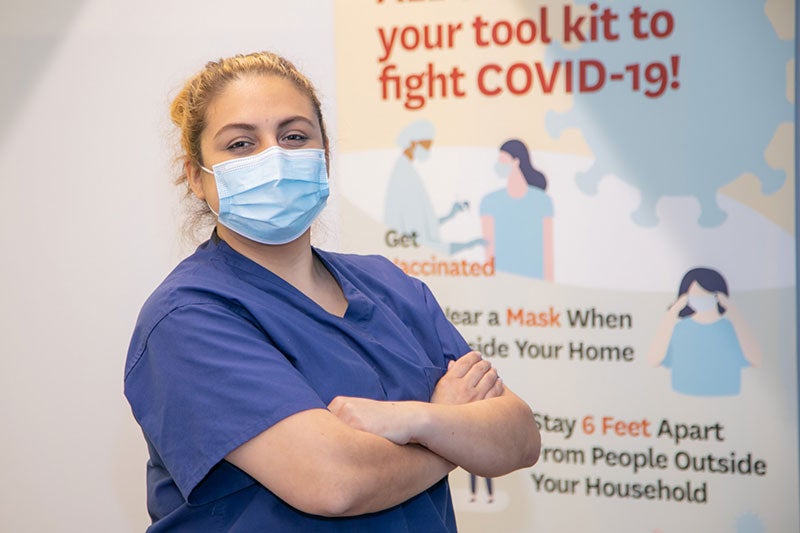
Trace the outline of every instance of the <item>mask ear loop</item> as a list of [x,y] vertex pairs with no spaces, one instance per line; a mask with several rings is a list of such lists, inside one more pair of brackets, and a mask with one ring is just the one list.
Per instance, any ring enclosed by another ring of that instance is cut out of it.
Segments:
[[[206,202],[207,206],[212,213],[218,218],[219,218],[219,213],[213,209],[210,205],[206,199]],[[213,171],[209,169],[202,165],[198,165],[202,170],[212,175],[213,176],[215,175]]]

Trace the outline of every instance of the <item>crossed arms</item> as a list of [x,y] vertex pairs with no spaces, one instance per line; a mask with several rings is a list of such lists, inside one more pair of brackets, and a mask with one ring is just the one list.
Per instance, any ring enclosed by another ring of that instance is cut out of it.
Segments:
[[230,453],[225,459],[247,473],[287,503],[304,512],[325,516],[352,516],[379,511],[399,504],[434,485],[457,466],[480,476],[495,477],[534,464],[539,456],[540,436],[529,406],[504,385],[491,365],[476,352],[471,352],[451,364],[435,389],[430,403],[409,401],[394,402],[345,397],[336,397],[326,409],[313,409],[297,413],[276,424]]

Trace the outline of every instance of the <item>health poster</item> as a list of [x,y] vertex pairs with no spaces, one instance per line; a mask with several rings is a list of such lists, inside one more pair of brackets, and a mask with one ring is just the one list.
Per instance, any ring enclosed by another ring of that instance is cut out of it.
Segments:
[[782,532],[799,530],[795,187],[795,3],[788,1],[621,1],[367,0],[335,3],[337,110],[333,181],[343,250],[383,255],[430,286],[454,326],[495,365],[507,385],[531,405],[542,431],[542,454],[537,466],[491,480],[457,469],[450,476],[459,528],[465,532]]

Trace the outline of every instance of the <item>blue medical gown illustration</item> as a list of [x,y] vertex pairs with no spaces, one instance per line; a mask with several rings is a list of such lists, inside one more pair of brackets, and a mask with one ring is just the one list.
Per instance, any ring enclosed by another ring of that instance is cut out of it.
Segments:
[[454,203],[448,213],[441,217],[437,216],[421,176],[414,163],[428,159],[435,132],[433,124],[423,118],[412,123],[401,131],[396,142],[402,150],[391,172],[386,192],[384,208],[384,221],[387,227],[405,234],[415,234],[419,242],[441,253],[449,255],[485,243],[481,237],[464,242],[448,242],[443,240],[440,234],[440,226],[454,217],[466,208],[466,204],[459,202]]

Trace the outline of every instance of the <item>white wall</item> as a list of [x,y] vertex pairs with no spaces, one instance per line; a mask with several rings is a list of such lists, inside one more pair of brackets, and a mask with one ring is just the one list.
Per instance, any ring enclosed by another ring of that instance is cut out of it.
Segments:
[[208,60],[239,52],[269,49],[288,56],[315,81],[322,94],[331,132],[335,132],[332,0],[241,0],[237,2],[82,0],[33,0],[0,4],[0,196],[0,424],[3,436],[0,445],[0,513],[4,532],[142,531],[149,522],[145,507],[145,445],[122,394],[122,375],[128,340],[141,303],[190,247],[181,242],[179,197],[172,184],[174,147],[167,106],[180,84]]

